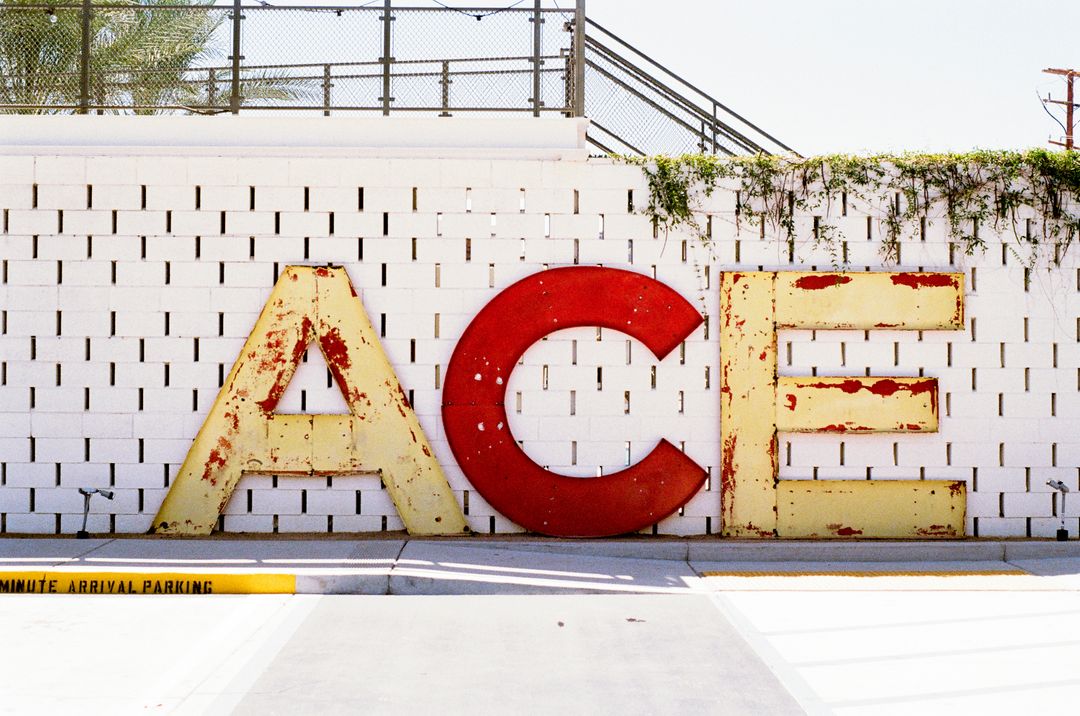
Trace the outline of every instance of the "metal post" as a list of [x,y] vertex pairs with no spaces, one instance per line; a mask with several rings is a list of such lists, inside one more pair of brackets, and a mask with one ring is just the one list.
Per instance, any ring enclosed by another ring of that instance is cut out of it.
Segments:
[[712,103],[712,119],[711,123],[712,145],[712,154],[717,154],[717,126],[718,122],[717,113],[717,104],[715,100]]
[[441,82],[442,96],[442,106],[443,110],[439,116],[446,117],[452,116],[449,111],[450,97],[450,74],[449,67],[450,63],[447,59],[442,62]]
[[332,85],[331,80],[331,64],[324,64],[323,82],[324,116],[330,116],[331,100],[331,89]]
[[81,23],[80,76],[80,83],[79,114],[88,114],[90,100],[90,73],[91,51],[91,25],[92,13],[91,0],[83,0],[82,4]]
[[585,0],[576,0],[574,25],[573,46],[574,73],[573,80],[573,104],[574,116],[581,117],[585,116],[585,26],[586,22],[585,7]]
[[1065,138],[1066,150],[1071,151],[1074,147],[1073,133],[1074,131],[1074,84],[1075,73],[1071,72],[1067,75],[1066,122],[1067,133]]
[[241,25],[242,21],[241,8],[241,0],[233,0],[232,25],[232,76],[230,100],[230,112],[238,115],[240,107],[240,62],[242,58],[241,53]]
[[90,507],[90,500],[93,493],[88,491],[82,491],[84,499],[84,510],[81,530],[80,528],[77,533],[77,539],[89,539],[89,534],[86,529],[88,521],[88,515]]
[[543,21],[541,10],[541,0],[534,0],[534,14],[531,20],[533,24],[533,94],[532,99],[534,116],[539,117],[541,105],[541,25]]
[[394,19],[391,15],[391,8],[392,0],[384,0],[383,29],[383,55],[381,59],[383,66],[383,91],[381,99],[384,117],[390,114],[391,91],[391,23]]
[[209,107],[215,107],[217,102],[217,91],[216,70],[213,68],[208,68],[208,99],[207,103]]
[[563,57],[564,69],[564,82],[563,86],[564,90],[563,107],[567,109],[562,115],[569,117],[573,116],[573,69],[574,65],[572,53],[572,50],[561,49],[559,54]]

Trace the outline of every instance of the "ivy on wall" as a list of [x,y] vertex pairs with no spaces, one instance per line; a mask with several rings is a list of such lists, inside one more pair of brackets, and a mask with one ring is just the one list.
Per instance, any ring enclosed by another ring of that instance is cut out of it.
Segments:
[[[885,154],[868,156],[834,155],[807,157],[758,155],[726,157],[706,155],[619,157],[642,168],[651,191],[645,212],[660,230],[685,229],[708,241],[698,220],[701,197],[711,195],[722,183],[736,192],[735,221],[770,227],[794,252],[795,240],[805,238],[828,251],[837,265],[845,263],[841,249],[845,236],[835,221],[852,201],[877,214],[881,222],[882,257],[886,261],[898,259],[900,238],[907,235],[919,236],[928,222],[945,220],[949,239],[970,255],[986,249],[986,227],[1011,235],[1010,249],[1028,266],[1059,261],[1080,233],[1080,152],[1055,152],[1038,149],[1026,151],[979,151],[961,154]],[[815,217],[811,236],[797,237],[797,216]]]

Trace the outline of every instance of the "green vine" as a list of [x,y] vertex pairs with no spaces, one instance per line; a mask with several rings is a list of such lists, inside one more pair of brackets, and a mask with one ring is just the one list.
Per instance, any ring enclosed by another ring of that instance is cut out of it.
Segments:
[[725,157],[706,155],[619,157],[642,168],[650,189],[646,213],[659,230],[685,229],[708,243],[709,238],[699,222],[701,201],[722,185],[736,192],[735,222],[770,228],[786,242],[793,256],[800,223],[796,217],[814,218],[809,238],[815,247],[827,250],[836,266],[847,264],[842,248],[846,236],[834,220],[853,204],[881,220],[881,251],[884,261],[898,260],[900,243],[904,235],[918,237],[934,219],[945,219],[949,238],[969,256],[987,247],[984,227],[992,227],[996,233],[1009,232],[1015,241],[1009,247],[1029,267],[1045,259],[1058,263],[1080,233],[1080,152],[1054,152],[1037,149],[1026,151],[979,151],[962,154],[886,154],[869,156],[829,155],[806,158],[762,155]]

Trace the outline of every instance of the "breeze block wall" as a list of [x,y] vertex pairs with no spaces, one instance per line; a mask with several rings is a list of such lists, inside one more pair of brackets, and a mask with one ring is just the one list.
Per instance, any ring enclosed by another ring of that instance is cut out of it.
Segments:
[[[811,241],[814,216],[802,216],[794,253],[770,230],[735,222],[735,191],[719,190],[703,204],[710,245],[689,234],[656,232],[643,213],[649,193],[640,168],[586,155],[583,120],[556,120],[0,117],[0,321],[0,533],[73,533],[81,524],[83,486],[114,489],[114,501],[95,499],[88,529],[101,533],[145,533],[279,274],[289,264],[345,266],[474,532],[520,531],[484,502],[455,464],[440,422],[441,386],[454,345],[474,315],[501,290],[523,277],[557,266],[600,265],[641,272],[671,286],[702,311],[705,321],[691,337],[663,361],[619,332],[589,328],[560,331],[530,348],[508,384],[510,426],[530,458],[554,471],[583,477],[611,473],[639,460],[664,436],[710,472],[707,484],[683,509],[646,532],[687,536],[720,532],[719,273],[731,270],[831,270],[833,258]],[[1027,270],[995,236],[982,256],[965,257],[946,237],[945,221],[930,217],[924,237],[904,238],[898,263],[882,264],[880,208],[850,203],[835,221],[845,231],[850,270],[964,271],[966,294],[965,331],[784,331],[778,343],[781,375],[928,376],[940,380],[940,432],[920,435],[781,435],[780,477],[790,479],[951,479],[968,483],[967,534],[977,537],[1048,537],[1059,527],[1062,505],[1045,481],[1059,479],[1077,492],[1080,454],[1080,259],[1075,245],[1054,269]],[[218,528],[227,532],[349,532],[401,530],[401,522],[377,475],[326,477],[246,476],[235,491]],[[345,413],[345,405],[318,350],[310,350],[278,408],[279,412]],[[1080,493],[1067,502],[1066,527],[1080,532]]]

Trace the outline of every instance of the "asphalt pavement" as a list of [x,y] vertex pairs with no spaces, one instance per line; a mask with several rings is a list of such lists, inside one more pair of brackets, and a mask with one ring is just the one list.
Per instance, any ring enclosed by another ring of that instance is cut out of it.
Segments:
[[[713,540],[361,539],[33,539],[0,539],[0,590],[18,574],[80,586],[73,592],[0,594],[0,713],[77,711],[92,714],[160,713],[569,714],[893,714],[1071,712],[1080,698],[1080,543],[1039,542],[941,542],[767,543]],[[214,588],[198,596],[183,590],[201,579]],[[170,582],[172,593],[141,588]]]

